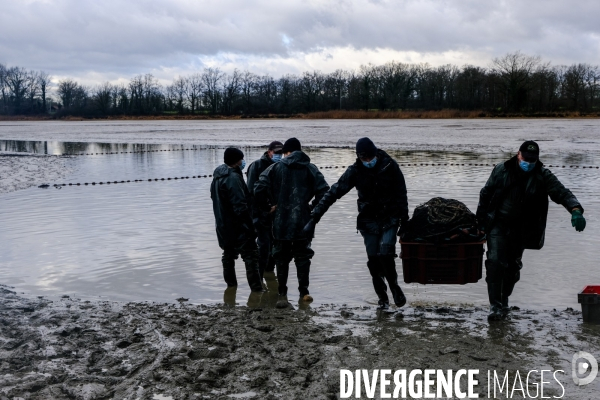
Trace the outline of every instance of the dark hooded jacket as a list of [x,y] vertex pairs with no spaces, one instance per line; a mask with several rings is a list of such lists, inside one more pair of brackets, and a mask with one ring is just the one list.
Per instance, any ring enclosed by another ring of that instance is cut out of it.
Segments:
[[516,228],[516,232],[521,235],[522,243],[525,249],[540,249],[544,246],[545,232],[549,204],[548,197],[557,204],[561,204],[570,212],[575,208],[583,208],[569,189],[565,188],[552,172],[544,167],[539,160],[533,170],[527,173],[522,172],[518,164],[518,158],[515,156],[509,160],[496,166],[480,193],[480,198],[476,215],[481,229],[489,232],[495,223],[501,222]]
[[322,217],[332,204],[349,192],[352,188],[356,188],[358,195],[358,206],[357,229],[364,233],[378,234],[387,229],[409,219],[408,213],[407,192],[405,181],[397,162],[382,150],[377,150],[377,162],[374,168],[366,168],[359,159],[351,166],[345,172],[340,178],[323,197],[312,213],[313,218],[317,221]]
[[211,184],[211,196],[216,225],[216,229],[219,245],[222,249],[236,247],[242,244],[246,241],[255,237],[251,216],[250,201],[250,195],[241,171],[239,167],[231,168],[224,164],[216,168],[213,174],[213,180]]
[[268,152],[265,152],[260,159],[253,162],[248,168],[247,181],[248,188],[252,199],[252,209],[254,221],[257,226],[262,226],[266,228],[270,227],[272,222],[268,212],[262,210],[258,207],[254,198],[254,189],[256,182],[258,182],[260,175],[270,166],[274,164],[271,158],[269,157]]
[[[289,240],[310,239],[303,233],[303,229],[310,219],[311,208],[316,204],[329,189],[328,185],[323,176],[315,165],[310,163],[310,159],[303,151],[295,151],[277,163],[267,168],[261,175],[254,189],[254,193],[257,203],[262,210],[269,210],[271,206],[277,206],[273,219],[273,235],[276,240]],[[310,201],[315,198],[311,206]]]

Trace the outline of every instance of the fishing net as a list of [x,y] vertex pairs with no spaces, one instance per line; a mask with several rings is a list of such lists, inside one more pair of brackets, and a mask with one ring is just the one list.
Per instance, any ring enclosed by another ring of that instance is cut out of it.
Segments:
[[442,241],[473,241],[478,239],[477,234],[475,214],[470,211],[467,206],[458,200],[436,197],[416,207],[412,217],[402,236],[403,240],[408,241],[424,241],[436,243]]

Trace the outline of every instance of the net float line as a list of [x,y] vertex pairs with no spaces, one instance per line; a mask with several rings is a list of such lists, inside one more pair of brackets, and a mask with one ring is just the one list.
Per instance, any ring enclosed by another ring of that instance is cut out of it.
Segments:
[[[190,179],[195,179],[212,178],[213,174],[205,174],[203,175],[186,176],[178,177],[156,178],[125,180],[102,181],[96,182],[96,181],[80,183],[63,183],[50,185],[45,183],[37,187],[45,189],[51,186],[58,188],[69,186],[87,186],[106,185],[117,184],[164,181],[174,181]],[[467,163],[400,163],[399,167],[412,166],[480,166],[495,167],[497,164]],[[564,168],[599,169],[600,167],[596,166],[572,166],[548,165],[548,167]],[[350,166],[319,166],[318,169],[345,169]]]

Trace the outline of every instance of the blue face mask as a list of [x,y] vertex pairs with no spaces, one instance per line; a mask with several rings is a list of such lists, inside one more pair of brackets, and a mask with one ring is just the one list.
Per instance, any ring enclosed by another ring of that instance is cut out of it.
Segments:
[[278,163],[282,158],[282,154],[273,154],[272,160],[274,163]]
[[245,168],[246,164],[245,160],[243,159],[242,158],[242,163],[240,167],[241,171],[242,170]]
[[372,168],[376,165],[377,159],[376,157],[371,160],[372,161],[366,162],[362,162],[365,167],[368,168]]
[[523,171],[528,172],[532,170],[533,170],[536,164],[536,162],[531,162],[531,163],[520,159],[519,164],[520,167]]

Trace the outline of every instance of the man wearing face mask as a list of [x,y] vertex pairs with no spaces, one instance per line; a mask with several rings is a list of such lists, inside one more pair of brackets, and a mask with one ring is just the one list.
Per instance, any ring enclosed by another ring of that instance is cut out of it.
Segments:
[[290,138],[285,142],[283,149],[284,157],[282,161],[270,166],[260,175],[259,180],[255,185],[254,192],[259,207],[264,210],[271,210],[273,214],[273,235],[274,239],[273,256],[276,262],[278,285],[278,292],[281,297],[278,304],[287,305],[287,283],[290,263],[293,259],[296,266],[300,299],[305,302],[313,301],[308,289],[311,262],[314,252],[311,248],[312,234],[304,234],[303,228],[310,218],[311,202],[313,207],[329,189],[328,185],[323,176],[316,166],[310,162],[310,158],[302,150],[300,141],[295,138]]
[[224,151],[224,163],[215,169],[210,189],[219,246],[223,251],[222,260],[224,280],[229,287],[237,287],[237,282],[235,268],[235,261],[240,254],[245,264],[247,280],[252,291],[259,292],[263,291],[258,262],[258,250],[255,241],[255,232],[251,215],[251,198],[241,171],[245,166],[244,154],[240,149],[230,147]]
[[408,220],[407,192],[404,177],[396,161],[381,149],[377,149],[372,141],[366,137],[358,140],[356,146],[357,159],[323,197],[311,214],[312,219],[304,228],[306,232],[313,231],[316,224],[330,207],[353,188],[357,188],[358,206],[357,228],[363,237],[368,259],[367,264],[378,299],[379,309],[386,310],[390,308],[385,281],[389,284],[395,305],[400,308],[406,304],[406,298],[398,283],[395,261],[395,247],[400,226]]
[[272,215],[267,211],[261,211],[254,200],[254,187],[259,178],[260,174],[266,170],[269,166],[279,162],[282,158],[282,154],[283,144],[278,141],[272,141],[269,145],[267,150],[260,159],[253,162],[248,169],[247,182],[250,193],[253,198],[252,207],[254,224],[257,234],[257,243],[259,251],[259,266],[262,279],[264,271],[269,272],[274,272],[274,262],[271,253],[273,243],[272,228]]
[[522,267],[522,256],[525,249],[539,249],[543,248],[549,202],[548,197],[557,204],[562,204],[571,215],[572,226],[579,232],[584,230],[586,224],[583,214],[583,208],[577,199],[539,160],[539,145],[533,141],[526,141],[520,146],[518,154],[506,162],[497,165],[480,193],[477,215],[480,230],[487,234],[487,243],[486,278],[490,307],[489,320],[499,320],[507,317],[510,310],[508,301],[516,283],[520,278],[520,271]]

